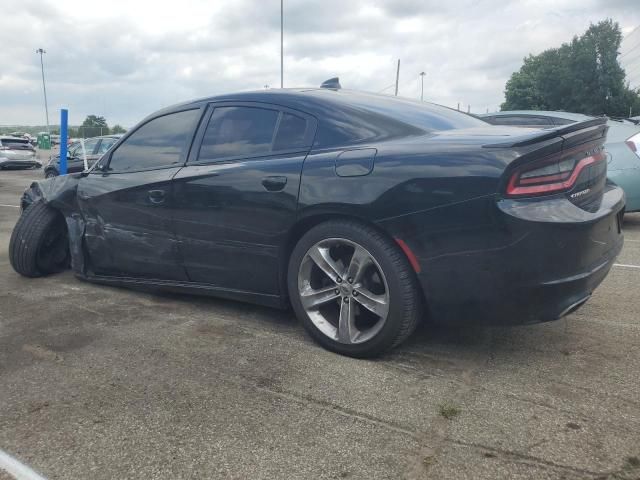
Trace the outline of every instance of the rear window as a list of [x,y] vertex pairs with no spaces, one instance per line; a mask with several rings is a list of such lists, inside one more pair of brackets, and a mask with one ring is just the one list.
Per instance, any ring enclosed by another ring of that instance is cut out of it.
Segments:
[[510,115],[506,116],[498,116],[485,119],[494,125],[517,126],[551,126],[552,124],[551,120],[546,117],[523,115]]
[[576,121],[562,118],[553,118],[553,123],[556,125],[565,125],[573,123],[576,123],[574,122]]
[[318,114],[321,119],[314,147],[328,147],[346,144],[354,144],[372,141],[383,141],[401,137],[419,136],[430,132],[455,129],[486,127],[486,122],[462,112],[434,104],[396,97],[352,92],[338,93],[330,91],[314,91],[314,95],[325,96],[327,101],[317,106]]
[[0,139],[0,144],[7,146],[14,145],[29,145],[29,141],[25,139],[17,138],[6,138],[1,140]]

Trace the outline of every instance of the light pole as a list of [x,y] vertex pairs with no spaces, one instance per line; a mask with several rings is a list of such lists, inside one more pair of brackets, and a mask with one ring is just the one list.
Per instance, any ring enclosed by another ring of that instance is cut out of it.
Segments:
[[283,88],[283,50],[284,52],[283,43],[283,1],[285,0],[281,0],[280,4],[281,8],[281,60],[281,73],[281,88]]
[[423,101],[424,89],[424,76],[427,74],[423,71],[419,74],[421,78],[421,101]]
[[40,54],[41,66],[42,77],[44,97],[46,117],[47,133],[50,133],[49,121],[48,112],[48,107],[46,89],[44,73],[43,60],[43,54],[47,52],[41,48],[36,50],[36,54]]

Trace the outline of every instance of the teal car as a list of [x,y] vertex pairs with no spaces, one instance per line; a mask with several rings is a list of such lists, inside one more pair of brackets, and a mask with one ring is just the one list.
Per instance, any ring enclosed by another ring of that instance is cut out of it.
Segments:
[[[608,158],[608,178],[618,185],[624,190],[626,197],[626,212],[640,211],[640,126],[630,121],[609,119],[608,124],[609,128],[605,145]],[[506,125],[531,128],[550,128],[593,118],[582,114],[554,111],[520,110],[522,111],[503,111],[476,115],[481,119],[495,125]]]

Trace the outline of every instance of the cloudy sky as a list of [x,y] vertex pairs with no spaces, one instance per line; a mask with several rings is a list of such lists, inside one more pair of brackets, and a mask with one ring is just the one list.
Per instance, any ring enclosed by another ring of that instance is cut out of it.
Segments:
[[[99,3],[83,0],[2,0],[3,21],[0,30],[0,125],[45,123],[39,58],[34,49],[41,47],[48,51],[44,57],[51,123],[58,123],[60,107],[68,107],[72,124],[80,123],[87,114],[105,115],[109,123],[130,126],[154,110],[179,101],[226,92],[279,86],[280,24],[280,2],[276,0],[183,0],[177,1],[111,0]],[[425,99],[449,106],[470,105],[472,113],[498,109],[503,100],[504,81],[520,66],[523,56],[556,46],[583,32],[590,23],[609,17],[619,22],[626,35],[640,24],[640,0],[285,0],[285,86],[317,86],[324,80],[338,74],[344,87],[393,94],[396,60],[401,58],[400,95],[417,98],[420,94],[419,73],[425,70]]]

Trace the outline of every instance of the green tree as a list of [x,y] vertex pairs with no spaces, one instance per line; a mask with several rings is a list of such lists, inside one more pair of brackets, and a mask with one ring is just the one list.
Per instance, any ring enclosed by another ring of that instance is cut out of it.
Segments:
[[114,134],[121,134],[126,133],[126,129],[121,126],[122,125],[116,124],[111,128],[111,133]]
[[78,136],[86,138],[109,134],[110,132],[107,122],[105,118],[101,116],[92,115],[88,115],[83,122],[81,126],[78,130]]
[[88,115],[85,119],[82,124],[83,127],[99,127],[108,128],[108,125],[105,118],[101,116],[92,115]]
[[505,102],[501,105],[501,110],[527,109],[546,110],[561,110],[594,115],[625,116],[629,114],[630,107],[635,112],[640,111],[640,92],[631,90],[625,82],[625,73],[617,59],[622,37],[619,25],[609,19],[591,25],[583,35],[574,37],[570,43],[566,43],[557,48],[547,50],[538,55],[530,55],[524,59],[523,64],[519,71],[513,73],[505,88]]

